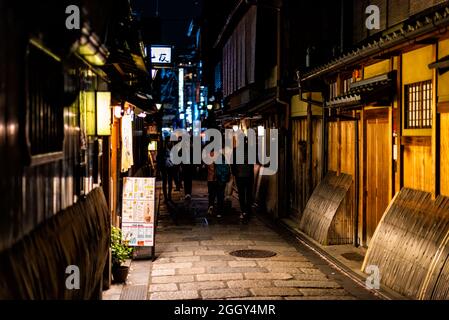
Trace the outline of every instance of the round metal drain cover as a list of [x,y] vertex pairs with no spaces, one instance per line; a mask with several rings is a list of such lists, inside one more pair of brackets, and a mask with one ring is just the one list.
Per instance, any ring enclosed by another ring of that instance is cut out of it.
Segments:
[[243,258],[267,258],[275,256],[276,254],[275,252],[264,250],[238,250],[230,253],[230,255]]

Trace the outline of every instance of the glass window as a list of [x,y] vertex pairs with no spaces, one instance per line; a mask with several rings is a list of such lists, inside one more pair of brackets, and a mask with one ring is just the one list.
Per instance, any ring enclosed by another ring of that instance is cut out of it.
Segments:
[[432,104],[433,100],[432,89],[432,80],[411,84],[405,86],[405,113],[406,129],[426,129],[432,127]]

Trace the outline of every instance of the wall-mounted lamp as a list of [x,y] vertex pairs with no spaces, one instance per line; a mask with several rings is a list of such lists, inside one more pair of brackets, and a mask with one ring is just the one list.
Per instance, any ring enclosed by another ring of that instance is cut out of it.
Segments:
[[207,107],[208,110],[212,110],[213,109],[213,105],[212,104],[208,104]]
[[137,116],[141,118],[146,118],[146,115],[148,115],[144,112],[142,112],[137,115]]
[[102,136],[107,136],[111,135],[111,121],[112,123],[111,115],[111,92],[96,92],[96,121],[97,135]]
[[234,132],[237,132],[239,130],[239,126],[237,125],[233,125],[233,127],[232,127]]
[[162,108],[162,104],[161,103],[157,103],[156,106],[157,110],[160,110]]

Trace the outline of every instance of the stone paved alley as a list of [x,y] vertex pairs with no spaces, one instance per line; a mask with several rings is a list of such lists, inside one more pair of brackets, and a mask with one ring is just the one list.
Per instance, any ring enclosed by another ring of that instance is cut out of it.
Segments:
[[[254,217],[247,223],[242,223],[239,218],[238,200],[233,198],[232,209],[228,215],[219,220],[214,216],[207,216],[207,189],[205,183],[195,182],[190,211],[184,208],[182,193],[174,193],[174,205],[161,204],[158,226],[156,236],[156,257],[153,262],[146,260],[136,260],[132,262],[130,274],[126,285],[113,285],[111,289],[104,292],[104,299],[126,300],[131,299],[169,300],[196,299],[339,299],[372,299],[376,297],[333,268],[312,252],[289,239],[287,235],[274,230],[267,225],[258,217]],[[230,255],[233,250],[250,249],[267,250],[275,252],[276,256],[269,258],[241,258]]]

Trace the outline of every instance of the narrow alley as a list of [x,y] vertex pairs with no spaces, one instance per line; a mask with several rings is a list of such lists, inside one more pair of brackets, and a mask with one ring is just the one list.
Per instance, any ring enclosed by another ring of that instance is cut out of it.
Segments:
[[[226,216],[219,218],[207,214],[207,187],[204,181],[195,181],[189,210],[181,191],[173,194],[174,205],[161,203],[159,221],[156,233],[156,254],[153,262],[136,260],[132,261],[129,279],[126,284],[112,285],[111,289],[104,292],[104,300],[131,299],[168,300],[217,299],[274,300],[331,300],[378,299],[378,297],[342,274],[305,247],[300,245],[285,233],[281,234],[256,216],[244,223],[239,218],[238,201],[235,196]],[[267,258],[254,256],[240,257],[231,254],[241,250],[257,250],[253,254],[269,254]]]
[[[129,312],[125,304],[150,306],[172,312],[170,320],[182,319],[189,314],[173,313],[172,306],[235,304],[265,307],[264,300],[274,300],[273,306],[291,306],[294,313],[303,306],[334,312],[335,308],[322,308],[317,304],[346,308],[349,304],[376,311],[377,306],[449,299],[449,0],[42,0],[36,1],[0,0],[0,301],[50,300],[91,301]],[[289,313],[280,307],[278,318]]]

